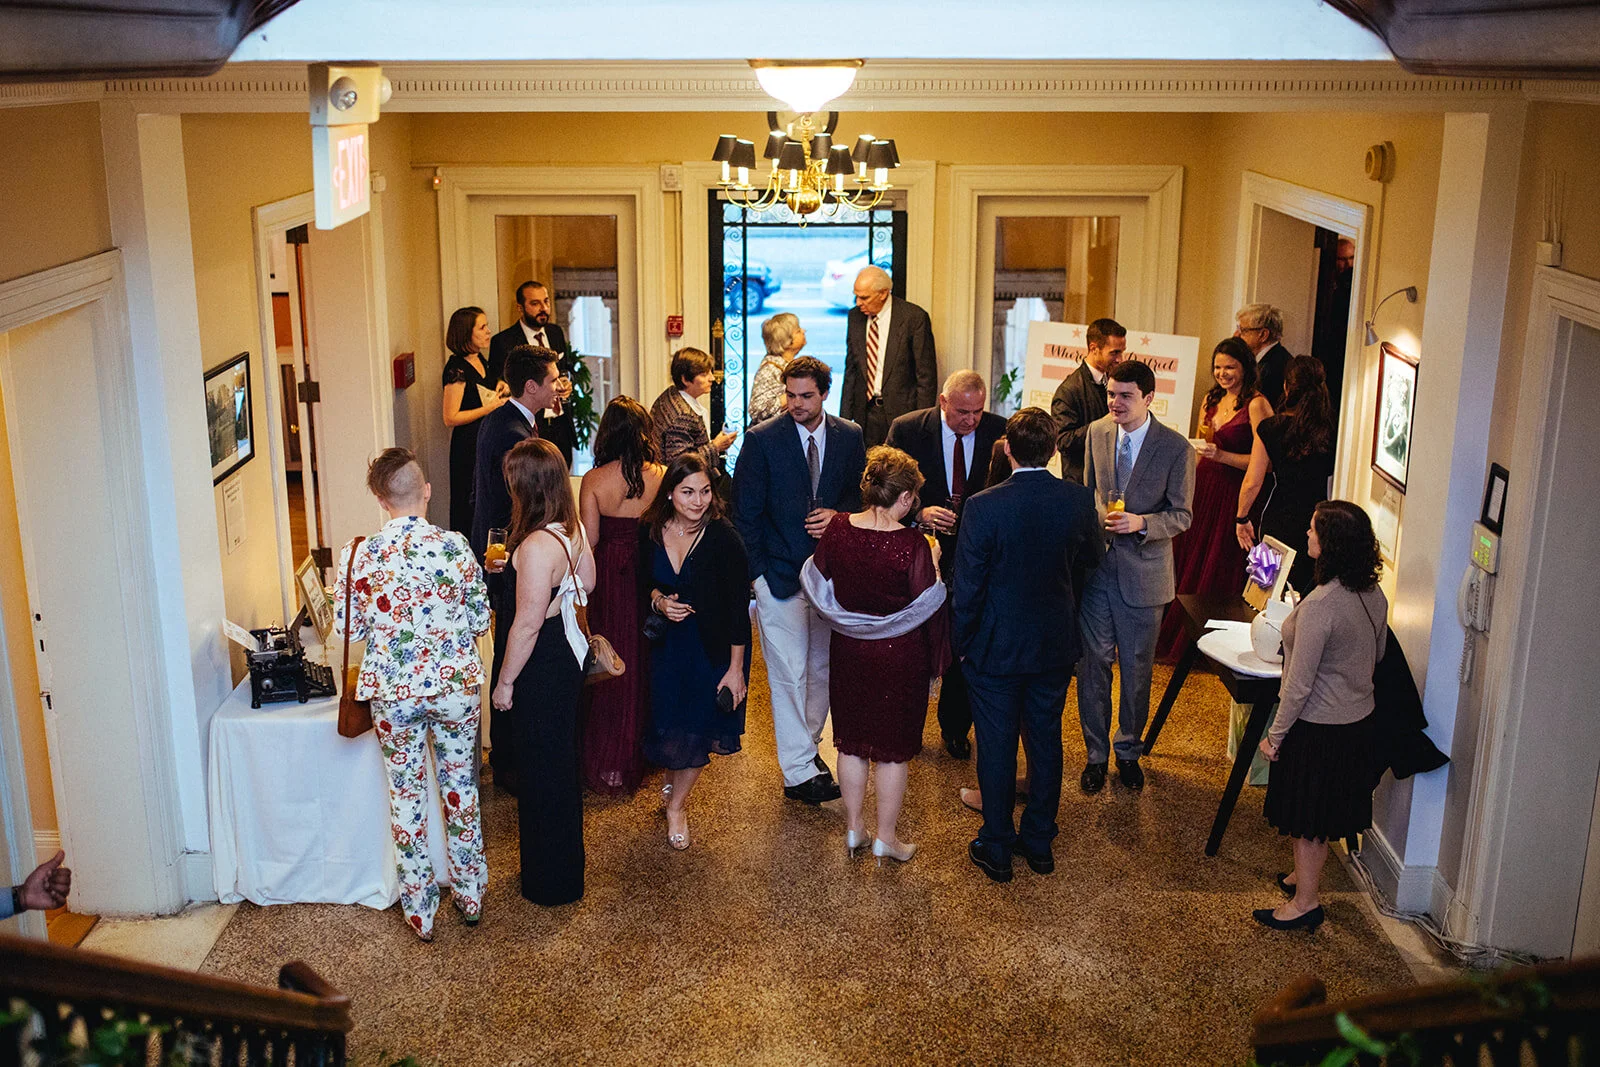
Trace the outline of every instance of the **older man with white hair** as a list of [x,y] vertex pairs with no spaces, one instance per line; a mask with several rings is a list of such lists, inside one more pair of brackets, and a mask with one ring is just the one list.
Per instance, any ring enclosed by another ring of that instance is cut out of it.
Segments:
[[906,412],[933,407],[938,391],[936,350],[929,316],[923,308],[892,295],[890,275],[878,266],[867,266],[858,273],[854,284],[855,306],[849,313],[841,414],[862,427],[867,447],[884,443],[891,423]]
[[1252,303],[1240,308],[1236,314],[1235,336],[1245,341],[1256,357],[1258,389],[1276,411],[1282,404],[1285,371],[1292,354],[1281,342],[1284,329],[1283,314],[1279,308],[1265,303]]

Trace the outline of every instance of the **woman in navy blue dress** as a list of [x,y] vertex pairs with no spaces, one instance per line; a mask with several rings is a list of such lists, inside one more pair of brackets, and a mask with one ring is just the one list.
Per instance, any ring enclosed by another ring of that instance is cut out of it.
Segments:
[[663,631],[651,646],[650,721],[642,740],[645,758],[666,770],[665,797],[669,845],[680,850],[690,845],[686,809],[689,794],[712,754],[727,755],[739,751],[744,727],[751,633],[748,610],[749,571],[741,539],[721,513],[706,459],[698,452],[684,452],[670,462],[654,500],[641,518],[641,581],[646,582],[651,611],[662,619],[653,626]]

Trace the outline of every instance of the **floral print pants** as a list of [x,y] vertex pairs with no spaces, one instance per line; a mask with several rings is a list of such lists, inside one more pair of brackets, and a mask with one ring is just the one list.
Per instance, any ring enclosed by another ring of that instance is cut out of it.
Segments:
[[391,827],[396,846],[401,908],[408,923],[420,936],[430,936],[440,896],[428,848],[426,748],[431,735],[447,836],[446,854],[455,903],[469,920],[478,917],[487,880],[487,868],[482,836],[475,756],[481,701],[478,692],[456,692],[391,702],[374,700],[371,705],[375,728],[386,764],[391,814]]

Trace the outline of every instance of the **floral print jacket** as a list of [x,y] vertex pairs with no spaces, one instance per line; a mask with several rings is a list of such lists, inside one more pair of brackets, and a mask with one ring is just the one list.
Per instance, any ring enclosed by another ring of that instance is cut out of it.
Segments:
[[484,680],[484,668],[474,639],[489,628],[489,604],[481,570],[463,535],[436,527],[419,516],[404,516],[390,521],[360,544],[353,566],[349,619],[345,613],[346,581],[353,542],[341,551],[335,597],[335,631],[342,636],[347,627],[351,641],[366,640],[356,698],[396,701],[457,691],[475,692]]

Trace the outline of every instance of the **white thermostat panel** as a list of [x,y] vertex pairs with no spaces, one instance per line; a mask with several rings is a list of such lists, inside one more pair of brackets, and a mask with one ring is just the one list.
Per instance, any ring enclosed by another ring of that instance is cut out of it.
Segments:
[[1488,574],[1496,574],[1500,541],[1499,537],[1480,522],[1473,524],[1473,534],[1471,554],[1471,563]]

